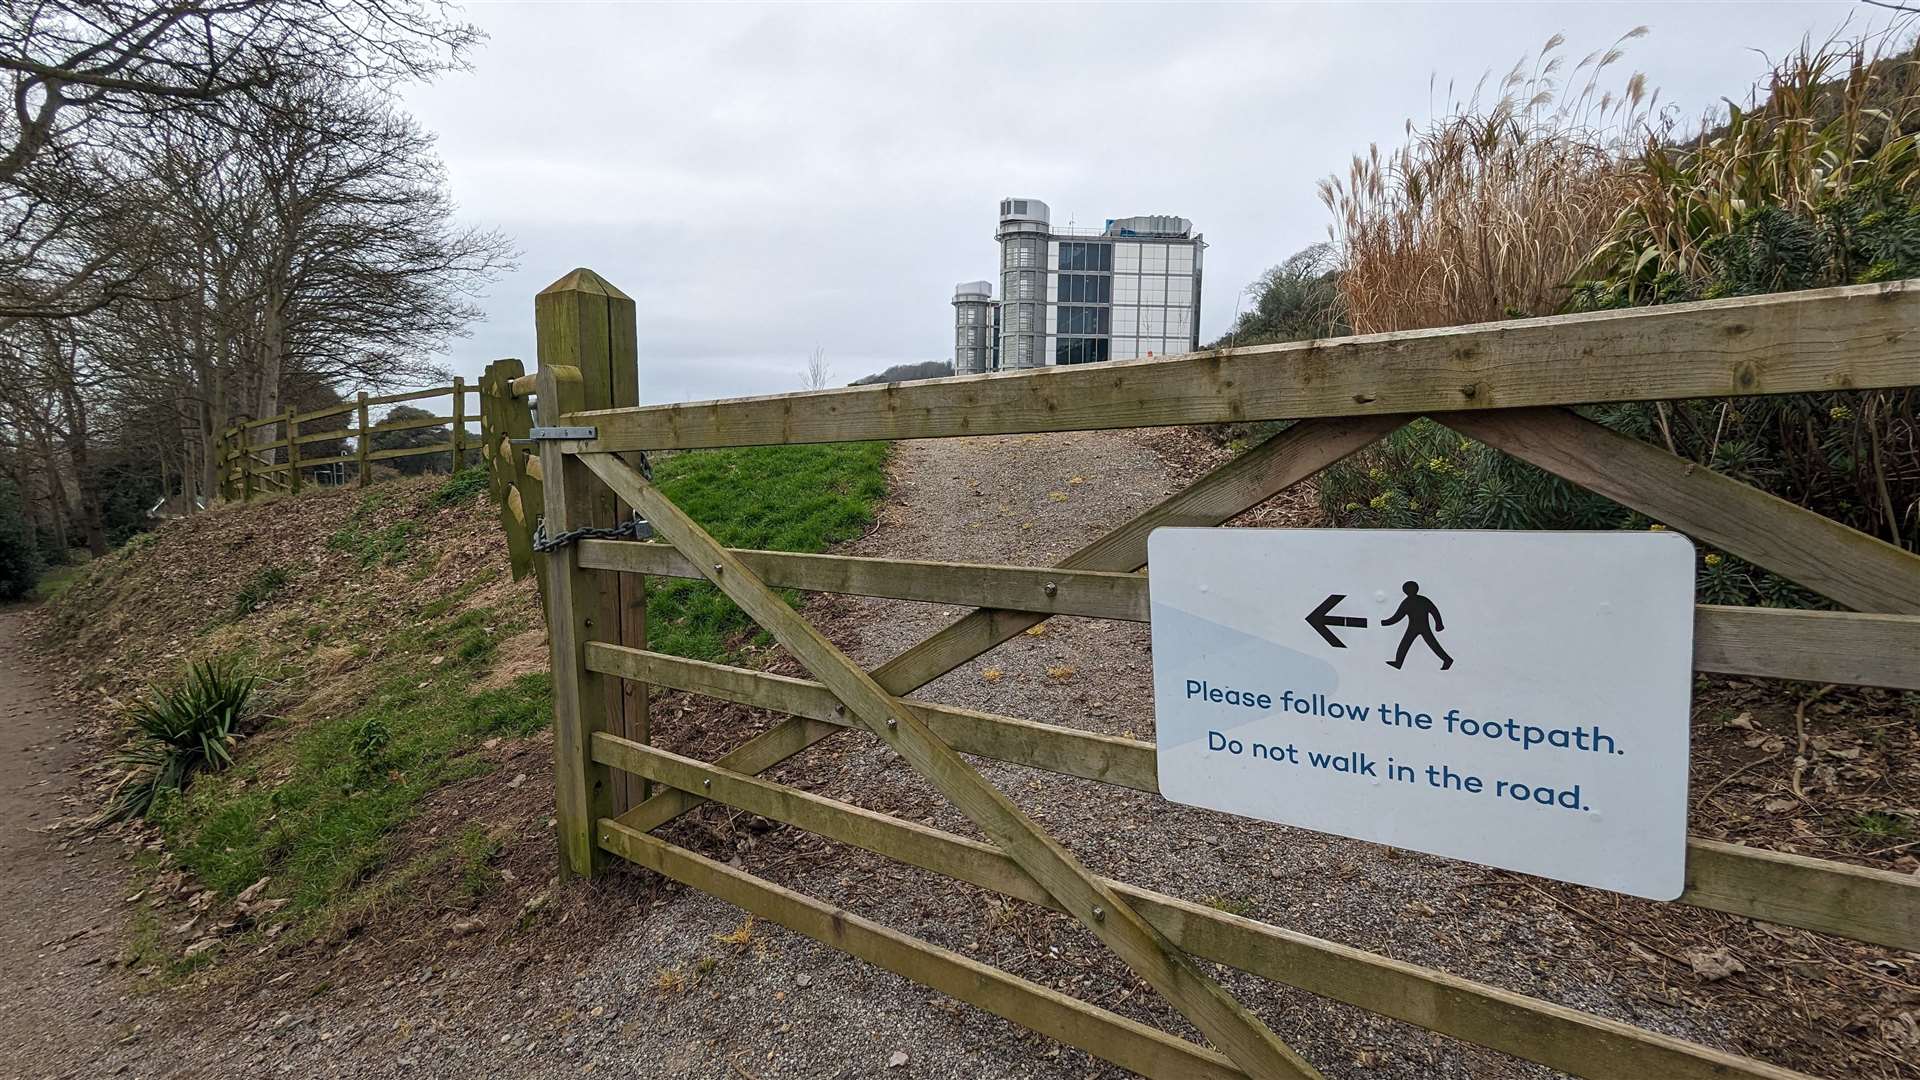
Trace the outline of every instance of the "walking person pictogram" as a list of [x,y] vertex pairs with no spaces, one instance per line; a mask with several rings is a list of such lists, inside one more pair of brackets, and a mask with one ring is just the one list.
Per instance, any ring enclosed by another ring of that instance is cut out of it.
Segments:
[[1392,616],[1382,621],[1381,626],[1391,625],[1406,619],[1407,627],[1399,646],[1396,658],[1386,662],[1397,669],[1402,667],[1409,650],[1416,639],[1423,640],[1435,655],[1442,661],[1441,671],[1451,667],[1453,659],[1438,643],[1435,632],[1444,630],[1444,624],[1437,606],[1427,597],[1420,594],[1418,582],[1408,581],[1402,585],[1406,598]]

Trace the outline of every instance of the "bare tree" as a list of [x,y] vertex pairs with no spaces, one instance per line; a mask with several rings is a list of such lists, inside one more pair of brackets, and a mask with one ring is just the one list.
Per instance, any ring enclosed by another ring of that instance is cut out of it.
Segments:
[[831,369],[825,358],[824,347],[816,345],[811,352],[806,366],[802,372],[802,389],[809,390],[823,389],[829,386],[831,379]]
[[[364,0],[365,5],[249,0],[171,5],[190,17],[142,23],[149,5],[0,2],[0,71],[14,78],[13,127],[0,119],[0,152],[23,163],[0,178],[0,360],[28,374],[0,400],[0,446],[10,470],[36,480],[27,496],[36,517],[100,546],[103,476],[129,477],[188,508],[217,492],[220,437],[231,422],[337,401],[338,386],[384,387],[439,379],[431,360],[477,316],[479,290],[512,259],[508,242],[496,233],[458,226],[431,134],[391,105],[388,80],[445,67],[472,35],[436,22],[442,8],[428,0]],[[63,45],[84,52],[80,23],[95,15],[103,51],[133,55],[118,18],[160,34],[115,74],[74,80],[19,61],[12,32],[45,25],[50,11],[72,19]],[[212,41],[166,43],[182,24],[208,29],[202,15],[218,23]],[[252,70],[243,63],[261,43],[288,44]],[[42,111],[57,120],[38,135],[29,126]],[[58,91],[62,100],[49,111],[40,97]]]
[[121,160],[144,143],[153,124],[180,115],[244,116],[218,108],[231,100],[265,94],[292,81],[331,78],[380,85],[457,68],[479,36],[475,28],[452,20],[438,0],[0,0],[0,71],[9,99],[0,109],[0,324],[19,318],[77,318],[125,299],[153,298],[138,285],[145,271],[167,255],[134,242],[125,220],[139,216],[139,198]]

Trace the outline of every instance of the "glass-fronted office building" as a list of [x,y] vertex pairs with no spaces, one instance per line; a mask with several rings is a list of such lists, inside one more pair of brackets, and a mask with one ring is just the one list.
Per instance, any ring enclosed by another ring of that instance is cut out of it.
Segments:
[[[1204,240],[1187,219],[1166,215],[1147,215],[1107,220],[1101,229],[1052,227],[1047,205],[1039,200],[1008,198],[1000,203],[1001,297],[997,307],[996,348],[989,354],[955,351],[956,374],[1178,354],[1197,349]],[[967,310],[956,291],[955,312]]]

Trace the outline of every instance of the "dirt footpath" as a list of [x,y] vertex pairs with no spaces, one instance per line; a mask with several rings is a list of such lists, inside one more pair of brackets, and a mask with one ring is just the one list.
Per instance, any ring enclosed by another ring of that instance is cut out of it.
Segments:
[[[131,998],[116,969],[125,905],[125,866],[111,845],[96,846],[73,834],[71,824],[84,815],[70,770],[84,754],[71,709],[57,699],[32,660],[24,640],[29,608],[0,608],[0,973],[0,1026],[8,1046],[0,1055],[0,1076],[69,1077],[112,1071],[95,1064],[136,1059],[155,1002]],[[140,1075],[164,1075],[162,1070],[142,1069]]]

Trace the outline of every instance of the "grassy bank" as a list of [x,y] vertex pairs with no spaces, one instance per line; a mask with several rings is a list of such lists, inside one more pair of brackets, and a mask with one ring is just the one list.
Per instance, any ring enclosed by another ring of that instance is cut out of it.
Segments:
[[[145,856],[156,877],[176,869],[221,897],[232,897],[267,877],[266,895],[287,903],[240,934],[262,934],[272,921],[291,924],[275,940],[298,941],[319,934],[429,870],[463,883],[454,893],[486,890],[494,844],[480,831],[426,855],[396,860],[407,825],[437,791],[498,769],[502,743],[546,738],[551,694],[532,583],[506,580],[503,542],[469,476],[443,481],[409,481],[278,504],[211,514],[250,539],[272,530],[271,556],[226,579],[190,576],[144,599],[142,578],[210,543],[168,534],[81,580],[55,604],[55,625],[88,626],[88,606],[143,601],[175,606],[197,617],[190,656],[229,659],[262,679],[264,717],[246,734],[233,768],[200,778],[182,795],[164,798],[152,814],[166,853]],[[885,489],[885,444],[702,451],[673,456],[656,465],[657,483],[727,545],[817,552],[867,529]],[[652,646],[700,659],[727,661],[759,637],[749,621],[711,585],[656,579],[648,582]],[[149,948],[153,968],[178,973],[197,965],[163,943]],[[148,660],[148,680],[161,682],[178,668]],[[293,522],[292,509],[324,521]]]

